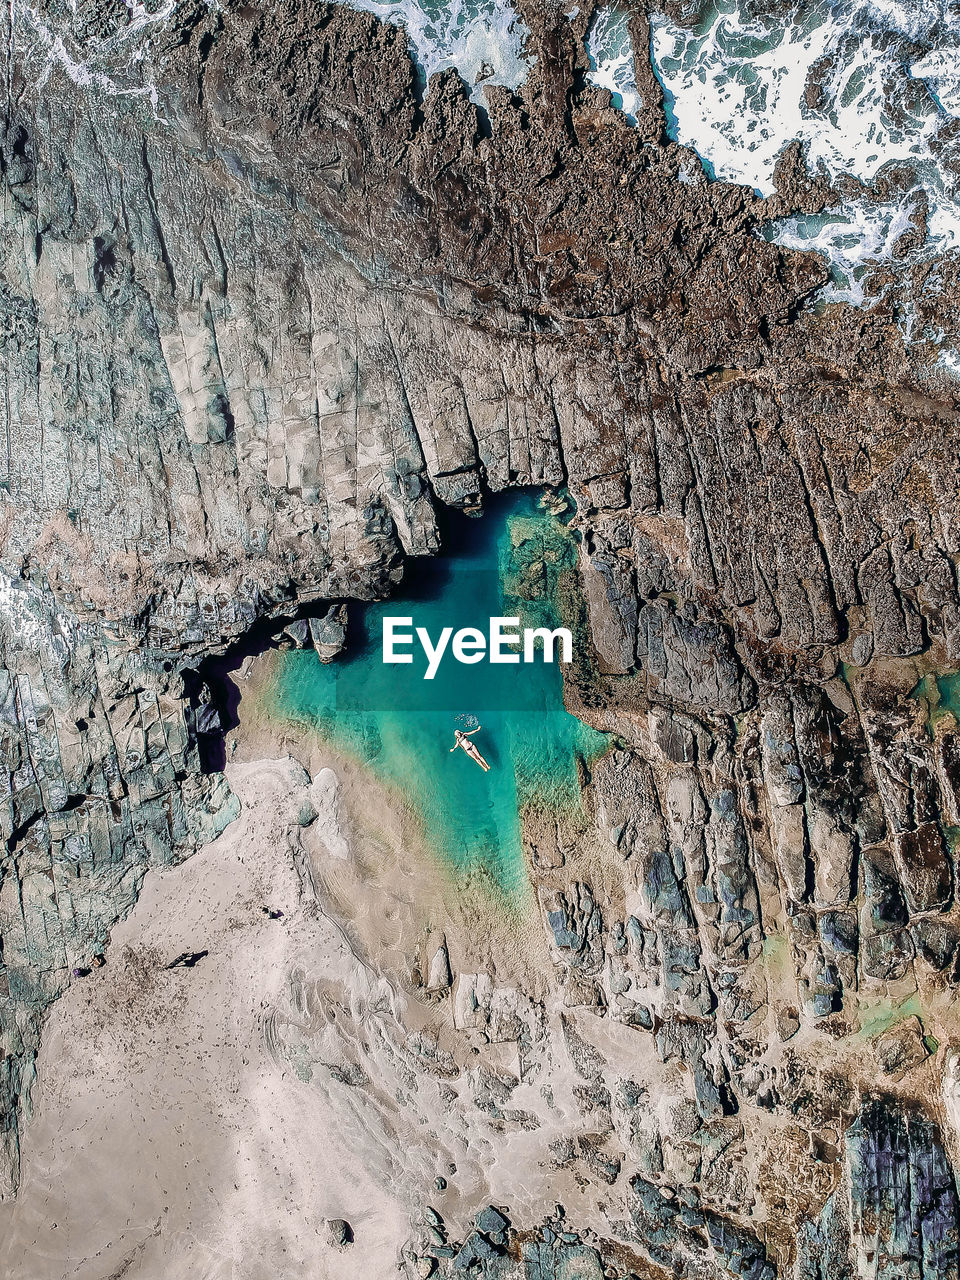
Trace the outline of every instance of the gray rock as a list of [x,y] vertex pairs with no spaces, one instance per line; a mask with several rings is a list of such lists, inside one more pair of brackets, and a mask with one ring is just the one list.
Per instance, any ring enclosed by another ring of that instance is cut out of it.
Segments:
[[944,1151],[938,1126],[907,1109],[905,1113],[880,1098],[866,1100],[846,1139],[846,1164],[852,1197],[849,1234],[856,1257],[872,1248],[877,1251],[878,1274],[920,1274],[946,1280],[956,1270],[956,1239],[960,1217],[955,1180]]
[[309,629],[313,645],[320,659],[325,662],[332,661],[335,656],[341,652],[346,642],[347,615],[347,604],[332,605],[320,618],[309,617]]
[[288,624],[284,629],[284,634],[292,639],[296,647],[301,649],[305,647],[310,633],[307,620],[303,619],[299,619]]
[[909,1072],[930,1056],[930,1049],[927,1044],[922,1025],[918,1018],[908,1018],[878,1039],[876,1046],[877,1057],[881,1070],[895,1081],[900,1081]]
[[455,1271],[467,1271],[476,1263],[482,1263],[497,1256],[497,1251],[487,1238],[479,1232],[472,1232],[453,1259],[453,1267]]
[[354,1234],[350,1223],[344,1219],[336,1218],[327,1221],[327,1232],[330,1242],[335,1248],[343,1250],[354,1243]]
[[476,1229],[488,1235],[505,1231],[510,1225],[509,1220],[503,1213],[491,1204],[481,1211],[477,1216],[475,1220]]

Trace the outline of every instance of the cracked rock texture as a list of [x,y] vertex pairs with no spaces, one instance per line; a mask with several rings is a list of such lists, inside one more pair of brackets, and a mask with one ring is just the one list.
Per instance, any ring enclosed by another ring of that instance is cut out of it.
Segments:
[[[401,1261],[411,1275],[797,1277],[958,1276],[956,985],[960,978],[954,847],[960,822],[960,732],[951,712],[935,716],[936,675],[960,667],[958,403],[934,350],[906,344],[891,306],[806,308],[827,273],[817,257],[780,250],[756,234],[764,220],[830,197],[789,154],[774,198],[705,179],[693,157],[668,139],[655,78],[639,67],[644,104],[635,128],[584,80],[588,3],[572,21],[551,3],[523,5],[536,61],[521,91],[490,90],[482,113],[453,72],[435,76],[421,96],[402,31],[333,4],[257,3],[216,8],[173,3],[152,18],[98,3],[5,10],[0,256],[0,634],[3,1193],[13,1195],[42,1014],[134,905],[146,869],[179,860],[227,824],[238,808],[220,775],[201,774],[197,739],[218,725],[196,665],[265,619],[299,617],[290,636],[333,657],[345,639],[342,603],[395,589],[406,557],[439,551],[438,508],[480,509],[484,492],[522,483],[567,489],[574,500],[592,663],[568,682],[570,706],[620,742],[583,782],[590,829],[576,848],[530,833],[532,878],[553,963],[551,995],[499,994],[488,974],[466,978],[442,939],[427,958],[428,985],[456,1007],[452,1023],[518,1047],[518,1072],[471,1076],[474,1103],[507,1137],[538,1122],[509,1098],[530,1084],[540,1038],[555,1035],[574,1066],[580,1113],[554,1145],[555,1166],[607,1195],[587,1238],[546,1203],[523,1220],[492,1206],[463,1231],[418,1218]],[[657,1111],[642,1075],[649,1060],[687,1082]],[[637,1074],[613,1069],[600,1045],[613,1035],[637,1046]],[[954,291],[922,303],[946,335],[957,330]],[[421,1052],[418,1070],[440,1082],[453,1067]]]

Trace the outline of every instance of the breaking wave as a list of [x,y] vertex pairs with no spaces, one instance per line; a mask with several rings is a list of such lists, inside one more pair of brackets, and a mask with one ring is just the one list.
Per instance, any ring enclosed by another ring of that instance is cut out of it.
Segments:
[[960,192],[956,117],[960,110],[960,4],[899,4],[888,0],[796,4],[791,16],[747,17],[742,8],[729,0],[711,7],[698,24],[685,30],[663,16],[653,19],[651,47],[655,68],[670,106],[670,128],[675,139],[698,152],[710,176],[748,185],[764,196],[773,193],[775,164],[787,143],[801,141],[810,171],[876,185],[881,178],[890,190],[850,192],[831,212],[815,217],[794,217],[770,224],[767,237],[792,248],[817,250],[827,258],[835,277],[825,297],[864,303],[863,279],[875,262],[915,260],[960,247]]
[[635,75],[633,47],[629,31],[629,17],[626,11],[612,6],[598,8],[593,17],[587,35],[587,50],[591,68],[587,78],[592,83],[610,90],[615,104],[634,122],[640,101]]
[[471,99],[480,106],[484,105],[483,89],[488,85],[502,85],[514,90],[523,82],[533,61],[525,52],[529,28],[522,22],[509,0],[353,0],[349,0],[350,7],[373,14],[382,19],[406,29],[412,53],[425,80],[441,70],[455,67],[469,87]]

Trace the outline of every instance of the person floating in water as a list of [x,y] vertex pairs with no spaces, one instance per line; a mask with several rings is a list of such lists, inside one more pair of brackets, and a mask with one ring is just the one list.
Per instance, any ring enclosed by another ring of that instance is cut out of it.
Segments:
[[490,770],[490,765],[484,758],[474,743],[470,740],[470,736],[478,732],[482,726],[478,724],[474,729],[467,731],[455,729],[455,745],[450,749],[451,753],[460,748],[486,772]]

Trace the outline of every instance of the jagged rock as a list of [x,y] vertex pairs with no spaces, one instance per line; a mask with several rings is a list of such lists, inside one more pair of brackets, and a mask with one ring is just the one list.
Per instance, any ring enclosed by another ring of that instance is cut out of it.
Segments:
[[960,941],[960,931],[949,921],[931,917],[923,917],[912,926],[911,932],[915,942],[917,953],[936,970],[944,970],[955,955]]
[[867,975],[890,980],[903,975],[913,954],[913,943],[906,929],[908,915],[889,851],[879,846],[863,852],[861,859],[864,888],[864,905],[861,911],[860,931],[861,937],[861,965]]
[[43,587],[0,579],[0,610],[4,632],[0,655],[0,721],[3,749],[0,821],[7,847],[0,864],[0,918],[3,936],[0,1029],[8,1046],[1,1097],[7,1118],[0,1194],[9,1195],[16,1186],[19,1157],[19,1107],[30,1082],[38,1025],[49,1003],[62,992],[75,968],[84,969],[104,949],[112,926],[134,906],[147,868],[171,864],[214,837],[238,814],[239,806],[220,775],[202,776],[196,743],[209,701],[190,708],[182,679],[170,663],[116,650],[97,625],[80,626]]
[[295,647],[301,649],[306,646],[310,632],[307,620],[303,619],[298,619],[288,624],[284,629],[283,634],[293,640]]
[[310,636],[315,650],[322,661],[329,662],[342,650],[346,641],[346,633],[348,613],[346,604],[332,605],[320,618],[309,617]]
[[588,1245],[566,1243],[558,1240],[548,1243],[525,1243],[520,1247],[527,1280],[553,1280],[573,1274],[579,1280],[602,1280],[604,1273],[602,1260],[597,1251]]
[[785,1008],[777,1011],[777,1033],[781,1041],[786,1041],[792,1038],[800,1029],[800,1020],[797,1010],[793,1008]]
[[546,909],[547,921],[553,933],[554,941],[559,949],[570,953],[570,962],[587,973],[595,971],[602,959],[602,946],[601,937],[603,926],[602,917],[596,905],[589,885],[577,882],[568,893],[561,892],[555,895],[552,905]]
[[499,1210],[491,1204],[481,1211],[477,1216],[475,1220],[476,1229],[480,1232],[490,1235],[503,1232],[510,1226],[509,1219]]
[[851,1200],[850,1230],[856,1257],[872,1252],[876,1274],[928,1276],[943,1280],[956,1273],[960,1240],[960,1217],[955,1180],[946,1157],[937,1125],[909,1111],[905,1113],[880,1098],[867,1100],[846,1138],[846,1164]]
[[342,1250],[353,1244],[354,1240],[354,1234],[350,1223],[343,1219],[329,1219],[327,1223],[327,1233],[331,1244],[336,1248]]
[[631,1200],[630,1210],[636,1239],[653,1264],[672,1271],[683,1257],[689,1257],[702,1264],[713,1256],[729,1275],[749,1277],[749,1280],[776,1280],[777,1272],[772,1262],[768,1261],[762,1242],[710,1210],[700,1207],[694,1195],[690,1204],[663,1198],[660,1187],[637,1174],[630,1180]]
[[476,1230],[466,1240],[453,1260],[453,1267],[455,1271],[467,1271],[476,1263],[482,1263],[497,1256],[497,1250],[485,1236]]
[[666,708],[654,706],[650,710],[648,716],[648,725],[652,741],[665,758],[676,763],[693,763],[697,758],[697,736],[683,718],[669,712]]
[[637,631],[637,599],[629,560],[618,554],[622,548],[604,543],[598,534],[594,534],[592,540],[596,544],[583,566],[581,575],[591,628],[591,638],[603,672],[624,673],[634,667]]
[[754,694],[753,681],[743,670],[725,630],[714,623],[698,621],[696,609],[690,608],[690,617],[675,613],[666,601],[644,605],[639,614],[637,655],[650,683],[651,691],[694,707],[705,707],[732,713],[752,705]]
[[930,1054],[930,1050],[926,1043],[922,1023],[916,1018],[909,1018],[879,1038],[876,1047],[877,1056],[882,1071],[896,1081],[901,1080],[910,1071],[926,1059]]

